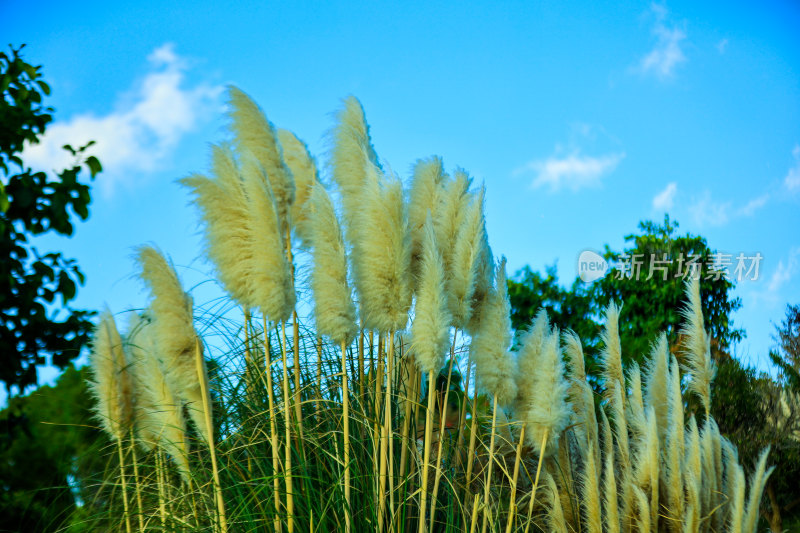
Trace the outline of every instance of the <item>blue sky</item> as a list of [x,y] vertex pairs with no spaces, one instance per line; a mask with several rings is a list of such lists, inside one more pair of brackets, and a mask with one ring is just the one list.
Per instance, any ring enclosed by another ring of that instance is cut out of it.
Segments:
[[[207,168],[209,143],[224,140],[224,87],[232,83],[250,93],[276,125],[290,129],[307,142],[320,163],[327,161],[325,135],[341,97],[354,93],[364,104],[378,154],[404,178],[416,158],[440,154],[448,168],[461,166],[487,185],[487,222],[492,249],[507,256],[511,273],[527,263],[537,270],[557,261],[563,282],[574,278],[578,254],[585,249],[619,248],[641,219],[661,220],[666,211],[687,231],[705,236],[711,247],[727,253],[763,254],[759,280],[739,282],[736,292],[745,306],[733,316],[735,324],[746,329],[748,338],[734,349],[739,357],[764,369],[774,327],[783,317],[786,304],[800,302],[800,32],[800,7],[790,2],[767,2],[757,8],[750,2],[632,2],[620,7],[604,2],[394,3],[272,3],[132,2],[118,7],[111,2],[6,2],[0,3],[0,31],[6,43],[27,43],[26,59],[43,67],[52,88],[56,119],[43,143],[25,153],[29,164],[50,170],[64,163],[58,147],[97,139],[96,153],[107,169],[97,180],[91,217],[71,239],[45,238],[37,246],[59,249],[78,260],[88,277],[76,305],[96,309],[107,303],[114,312],[144,305],[146,296],[133,276],[132,248],[154,242],[171,256],[189,286],[206,280],[211,267],[203,260],[195,213],[175,179]],[[196,302],[215,295],[206,283],[197,290]]]

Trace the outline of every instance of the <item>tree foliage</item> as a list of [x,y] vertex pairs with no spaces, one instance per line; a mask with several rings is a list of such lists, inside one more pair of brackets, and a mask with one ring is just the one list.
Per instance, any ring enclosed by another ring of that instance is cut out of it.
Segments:
[[19,47],[7,53],[0,52],[0,125],[0,255],[3,259],[0,276],[0,377],[9,392],[16,386],[20,392],[37,382],[37,366],[44,364],[48,354],[57,367],[64,368],[88,341],[92,325],[89,319],[93,313],[71,308],[70,303],[75,297],[78,286],[84,284],[84,276],[74,260],[65,257],[59,252],[40,252],[33,244],[33,238],[48,232],[70,237],[74,231],[74,216],[81,220],[88,218],[91,199],[89,185],[80,180],[82,168],[86,167],[92,180],[102,168],[97,158],[84,154],[91,143],[76,149],[68,145],[64,146],[75,158],[74,165],[55,174],[33,170],[24,163],[21,156],[26,144],[35,144],[53,119],[51,108],[44,105],[43,97],[50,94],[50,86],[42,79],[41,66],[33,66],[22,59]]
[[548,267],[544,276],[524,266],[508,283],[513,326],[518,329],[527,327],[540,308],[546,308],[553,323],[564,329],[573,329],[581,338],[587,358],[587,372],[594,374],[594,359],[600,348],[600,333],[605,309],[612,301],[623,305],[620,318],[620,332],[624,362],[643,361],[657,335],[666,330],[671,349],[677,352],[682,321],[680,310],[685,304],[684,285],[690,262],[698,265],[701,282],[701,295],[706,326],[715,342],[713,349],[717,356],[728,353],[732,344],[743,338],[743,330],[734,328],[731,314],[741,306],[741,300],[730,295],[735,283],[721,275],[713,266],[716,252],[712,251],[703,237],[688,234],[681,236],[676,235],[678,224],[666,217],[662,226],[649,220],[639,224],[640,233],[627,235],[624,241],[632,244],[621,251],[612,250],[607,244],[603,255],[612,267],[604,277],[590,285],[576,278],[568,290],[559,286],[556,266]]
[[68,366],[54,386],[43,386],[28,395],[11,398],[8,406],[0,412],[0,515],[2,519],[1,530],[36,532],[57,531],[71,520],[79,519],[78,504],[95,500],[107,461],[107,453],[98,453],[108,443],[92,418],[90,407],[94,401],[87,389],[87,371]]

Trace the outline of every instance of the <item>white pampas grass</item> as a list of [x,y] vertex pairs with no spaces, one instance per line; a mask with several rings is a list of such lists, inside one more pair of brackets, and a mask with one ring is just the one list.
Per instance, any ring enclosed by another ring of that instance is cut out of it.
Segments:
[[162,364],[158,358],[158,349],[154,337],[155,329],[149,318],[134,314],[130,324],[127,342],[136,378],[137,402],[137,415],[136,420],[140,443],[146,449],[160,447],[171,456],[184,480],[189,479],[188,444],[186,437],[186,423],[183,413],[183,404],[168,384],[164,373]]
[[93,375],[89,388],[96,401],[95,412],[103,428],[112,439],[122,439],[130,427],[133,415],[132,390],[121,337],[113,317],[107,307],[101,314],[99,322],[94,331],[90,361]]
[[278,129],[278,139],[282,149],[283,158],[291,173],[294,178],[295,188],[295,199],[291,206],[291,218],[295,233],[304,247],[309,245],[309,232],[306,205],[310,198],[313,187],[319,181],[316,163],[310,153],[306,144],[295,136],[291,131],[284,129]]
[[[596,460],[596,454],[590,452],[585,454],[586,458],[585,468],[581,476],[581,490],[584,513],[585,526],[588,533],[602,533],[602,521],[598,464]],[[597,448],[597,441],[589,441],[588,447],[593,450]]]
[[317,182],[313,185],[309,203],[309,235],[314,247],[312,251],[314,260],[311,281],[314,297],[314,307],[318,333],[329,336],[336,344],[350,343],[356,330],[355,308],[347,280],[347,264],[345,248],[338,220],[329,196],[321,184]]
[[766,463],[770,449],[768,445],[762,452],[757,462],[756,467],[751,476],[750,481],[750,490],[744,520],[742,527],[742,531],[746,533],[755,533],[759,517],[759,508],[763,493],[767,480],[775,468],[774,465],[766,470]]
[[414,165],[410,189],[408,195],[408,221],[411,238],[411,265],[412,275],[416,277],[419,271],[422,254],[424,235],[423,227],[430,213],[436,213],[443,190],[443,184],[448,178],[443,169],[443,163],[441,157],[434,156],[429,158],[418,160]]
[[332,178],[339,188],[341,194],[343,210],[343,219],[347,240],[351,243],[357,243],[360,227],[356,219],[360,210],[362,188],[365,184],[369,164],[377,165],[377,156],[371,143],[368,126],[362,104],[353,96],[349,96],[342,100],[342,108],[336,113],[336,123],[329,135],[332,144],[330,165]]
[[620,533],[620,520],[616,479],[615,478],[613,453],[606,455],[603,479],[603,508],[605,512],[604,521],[606,525],[606,531],[609,533]]
[[549,502],[548,511],[548,521],[551,533],[568,533],[568,528],[564,516],[563,508],[560,499],[560,493],[552,476],[545,473],[545,485],[547,492],[547,501]]
[[419,279],[413,322],[411,326],[412,340],[411,347],[418,365],[424,371],[434,375],[443,366],[444,354],[449,343],[449,328],[450,318],[445,296],[444,273],[441,256],[438,249],[434,229],[429,216],[423,227]]
[[710,348],[710,341],[705,332],[699,279],[695,277],[690,277],[686,284],[687,306],[680,311],[686,322],[681,331],[685,339],[685,352],[686,370],[691,376],[688,389],[699,397],[707,416],[710,411],[711,401],[711,385],[716,371],[715,364],[711,359]]
[[580,339],[573,331],[567,330],[562,335],[562,341],[569,365],[570,401],[574,407],[573,411],[576,427],[576,433],[583,439],[578,449],[581,454],[594,454],[595,465],[600,462],[597,454],[598,430],[597,419],[595,411],[593,390],[587,381],[585,369],[584,356]]
[[628,377],[628,387],[627,408],[625,413],[626,417],[627,425],[635,439],[642,439],[645,432],[645,421],[644,404],[642,391],[641,374],[639,366],[636,362],[632,362],[627,373]]
[[603,372],[604,384],[606,388],[605,394],[607,398],[611,399],[615,389],[624,389],[624,380],[622,364],[620,339],[619,332],[619,320],[620,308],[613,302],[606,308],[606,321],[602,336],[602,341],[605,347],[601,352],[600,361]]
[[291,172],[284,161],[274,126],[269,122],[261,109],[248,95],[234,86],[230,86],[228,92],[230,109],[231,128],[235,135],[235,144],[240,153],[251,152],[264,169],[270,187],[275,197],[279,221],[282,230],[289,221],[290,210],[295,198],[295,186]]
[[527,403],[524,407],[523,419],[526,424],[526,435],[529,443],[538,454],[542,452],[542,443],[545,442],[546,453],[557,451],[559,437],[569,421],[571,407],[567,400],[569,386],[565,378],[558,331],[556,328],[546,336],[536,357],[536,372],[532,381],[532,389]]
[[497,267],[496,286],[492,288],[482,312],[480,327],[473,335],[469,353],[476,366],[477,384],[497,399],[499,404],[507,405],[514,400],[517,394],[517,386],[514,376],[516,369],[515,361],[509,352],[511,341],[510,303],[508,298],[505,269],[506,259],[503,257]]
[[195,360],[195,348],[197,337],[193,324],[192,301],[189,295],[184,292],[173,268],[158,250],[150,246],[142,246],[137,251],[137,261],[141,269],[140,275],[150,291],[152,298],[151,306],[155,341],[161,355],[167,380],[174,392],[187,403],[190,415],[198,431],[206,441],[210,441],[205,419],[203,396]]
[[437,240],[442,250],[445,268],[449,272],[457,234],[461,226],[464,215],[471,200],[469,190],[472,180],[464,170],[458,169],[454,172],[453,179],[443,183],[444,189],[439,201],[439,206],[433,214]]
[[649,359],[645,367],[645,404],[653,408],[659,435],[659,441],[663,444],[668,425],[669,413],[669,395],[668,391],[669,377],[669,359],[668,344],[666,334],[662,333],[653,345]]
[[399,179],[386,177],[376,166],[368,164],[369,174],[364,184],[363,203],[359,211],[358,222],[362,229],[358,233],[358,244],[353,251],[353,261],[363,328],[386,332],[402,330],[407,323],[411,297],[411,288],[409,271],[410,247],[402,187]]
[[283,320],[291,314],[295,300],[290,265],[286,259],[275,200],[261,165],[250,152],[243,152],[241,171],[230,148],[225,146],[212,146],[212,168],[215,179],[197,174],[182,179],[181,183],[192,191],[195,204],[200,208],[206,228],[205,237],[208,256],[215,265],[220,280],[227,291],[244,307],[259,308],[272,320]]
[[247,218],[242,222],[249,228],[247,241],[250,251],[248,255],[248,270],[249,306],[259,308],[270,320],[277,321],[286,320],[291,315],[296,299],[292,277],[291,267],[284,251],[283,242],[276,202],[264,173],[264,168],[248,154],[244,155],[242,169],[244,189],[248,200]]
[[448,302],[452,318],[452,326],[464,329],[468,326],[471,317],[473,298],[477,284],[480,264],[486,240],[485,235],[484,203],[485,189],[481,188],[479,192],[473,197],[462,214],[462,219],[453,243],[451,261],[447,275],[447,282]]
[[518,396],[515,402],[515,412],[519,417],[533,394],[535,378],[538,372],[538,361],[541,350],[550,330],[548,317],[545,309],[541,309],[537,314],[530,328],[525,332],[520,340],[520,348],[517,354],[517,362],[518,372],[516,377],[518,392]]
[[212,170],[216,180],[200,174],[194,174],[181,180],[180,183],[189,189],[194,197],[193,202],[199,207],[205,227],[205,237],[206,253],[216,268],[217,276],[228,293],[241,304],[247,306],[250,300],[249,277],[248,273],[250,248],[248,244],[248,227],[241,222],[248,217],[248,206],[239,171],[234,156],[229,147],[214,145],[212,149]]

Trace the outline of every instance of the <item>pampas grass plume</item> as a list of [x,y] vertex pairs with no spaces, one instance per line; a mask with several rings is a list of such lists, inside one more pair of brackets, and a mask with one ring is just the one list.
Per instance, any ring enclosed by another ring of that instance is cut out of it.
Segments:
[[686,284],[687,305],[680,311],[686,322],[681,331],[685,339],[685,359],[687,372],[692,376],[689,385],[689,390],[698,396],[706,412],[710,413],[711,401],[711,385],[716,371],[715,364],[711,359],[710,348],[710,341],[707,336],[704,327],[699,279],[691,276]]
[[411,184],[408,195],[408,222],[411,235],[411,264],[412,274],[416,277],[419,271],[422,254],[424,235],[423,227],[430,213],[436,213],[443,190],[443,182],[448,178],[443,169],[443,163],[441,157],[435,156],[425,159],[421,159],[416,162],[413,168]]
[[296,300],[290,265],[284,252],[283,240],[277,208],[278,205],[264,173],[264,168],[249,154],[245,153],[243,157],[242,173],[245,192],[248,200],[247,218],[241,222],[249,229],[246,243],[250,251],[247,255],[248,285],[249,291],[248,300],[249,306],[259,308],[270,320],[277,321],[285,320],[291,315]]
[[90,390],[96,401],[95,411],[103,428],[112,439],[121,439],[131,424],[133,415],[132,389],[127,372],[122,340],[113,317],[107,307],[102,313],[94,332],[90,361],[93,376],[90,385]]
[[275,197],[279,220],[283,228],[288,221],[291,206],[295,199],[295,185],[291,172],[284,161],[274,126],[269,122],[261,109],[247,94],[234,86],[230,86],[228,92],[230,109],[231,128],[235,135],[235,144],[240,153],[249,152],[257,159],[262,166],[269,181],[269,185]]
[[620,308],[613,302],[606,308],[606,323],[601,337],[605,348],[601,351],[600,360],[604,382],[606,389],[606,397],[612,399],[614,389],[619,388],[624,388],[624,380],[622,363],[620,337],[619,336],[619,320]]
[[291,131],[284,129],[278,129],[278,139],[282,148],[283,158],[294,178],[295,188],[295,199],[291,206],[291,217],[294,230],[303,245],[308,247],[310,238],[308,225],[307,204],[310,198],[314,184],[319,182],[316,163],[310,153],[306,144],[294,135]]
[[329,337],[338,344],[351,342],[356,330],[355,321],[355,307],[352,300],[350,288],[347,281],[347,264],[345,247],[340,228],[331,200],[322,185],[317,182],[312,187],[309,203],[309,234],[313,247],[313,255],[314,261],[311,280],[313,290],[316,321],[318,333]]
[[505,267],[507,260],[503,257],[497,266],[496,285],[491,291],[482,312],[480,327],[473,335],[469,353],[476,365],[476,375],[479,386],[497,398],[499,404],[507,405],[514,400],[517,394],[517,386],[514,376],[516,372],[516,364],[508,350],[512,339],[511,335],[510,304],[507,291]]
[[448,302],[454,326],[465,330],[470,321],[472,309],[472,300],[475,293],[481,258],[481,254],[484,252],[485,236],[484,203],[485,189],[481,188],[477,195],[473,196],[465,211],[457,232],[453,247],[450,267],[447,276]]
[[559,438],[569,421],[571,406],[567,401],[569,386],[564,376],[564,370],[560,347],[559,331],[555,328],[544,341],[537,358],[536,371],[533,381],[529,399],[524,412],[524,419],[526,423],[526,437],[536,453],[540,453],[544,435],[547,431],[546,454],[557,451]]
[[414,353],[417,364],[424,371],[431,374],[438,372],[444,361],[444,354],[449,343],[449,329],[450,317],[446,303],[444,279],[444,270],[430,215],[423,227],[419,281],[413,321],[411,327],[412,338],[411,349]]
[[180,183],[189,189],[194,197],[193,202],[199,207],[205,227],[205,238],[206,252],[216,268],[217,276],[228,293],[242,305],[249,305],[250,296],[248,268],[249,264],[248,227],[241,222],[248,218],[248,205],[238,167],[234,156],[229,147],[216,145],[212,149],[212,169],[216,180],[198,173],[182,179]]
[[158,350],[154,336],[154,327],[149,318],[134,313],[129,328],[127,343],[136,377],[137,403],[137,426],[140,445],[147,450],[157,447],[161,448],[171,456],[184,480],[189,479],[188,444],[186,437],[186,421],[183,414],[183,404],[168,384],[160,361],[157,355]]
[[349,96],[342,100],[342,108],[336,113],[336,123],[329,135],[332,144],[330,165],[332,177],[340,189],[343,208],[343,219],[348,241],[355,244],[359,240],[358,233],[360,227],[356,219],[360,210],[363,187],[367,178],[369,164],[378,165],[377,156],[371,143],[368,126],[363,108],[358,99],[353,96]]
[[206,441],[210,441],[205,421],[203,397],[194,354],[197,337],[193,326],[192,303],[190,296],[184,292],[173,268],[159,251],[151,246],[142,246],[137,251],[137,261],[141,269],[141,276],[150,291],[152,298],[151,306],[155,341],[163,359],[165,374],[172,390],[188,404],[190,415],[198,431]]
[[411,288],[409,271],[410,247],[401,181],[393,177],[388,178],[375,166],[370,164],[363,197],[364,202],[359,213],[358,223],[363,229],[359,234],[358,246],[354,248],[355,277],[364,328],[385,332],[402,330],[407,323],[411,297]]

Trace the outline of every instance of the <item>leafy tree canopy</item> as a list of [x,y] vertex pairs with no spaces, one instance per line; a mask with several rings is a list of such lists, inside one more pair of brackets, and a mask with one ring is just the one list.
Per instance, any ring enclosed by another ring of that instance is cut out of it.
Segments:
[[76,149],[68,145],[64,146],[75,158],[75,165],[54,175],[30,169],[20,157],[26,144],[36,144],[52,119],[53,109],[44,105],[43,97],[50,94],[50,86],[42,79],[41,66],[33,66],[22,59],[20,48],[0,53],[0,193],[0,255],[3,259],[0,274],[0,371],[0,379],[10,393],[15,386],[20,392],[37,382],[36,368],[46,362],[46,356],[51,355],[53,365],[63,369],[88,341],[92,325],[89,311],[72,309],[69,304],[75,298],[77,287],[84,283],[84,276],[74,260],[63,257],[59,252],[41,252],[33,245],[32,238],[50,232],[69,237],[74,232],[73,215],[82,220],[88,219],[91,199],[89,185],[80,180],[82,167],[86,167],[92,180],[103,168],[95,156],[86,157],[85,151],[92,143]]
[[600,348],[604,309],[613,301],[624,306],[619,320],[624,362],[642,361],[649,352],[651,344],[662,331],[666,331],[672,351],[677,351],[682,320],[680,310],[685,306],[684,281],[696,263],[701,282],[701,295],[706,326],[711,332],[715,355],[728,354],[732,344],[743,338],[743,330],[734,328],[730,315],[742,305],[740,299],[730,296],[735,282],[723,275],[715,265],[719,254],[711,250],[703,237],[688,234],[681,236],[675,234],[679,224],[666,216],[663,225],[648,220],[639,224],[640,233],[627,235],[624,241],[630,244],[619,252],[606,245],[603,256],[612,267],[604,277],[589,285],[577,277],[568,290],[559,285],[555,266],[548,267],[544,276],[526,267],[519,271],[508,282],[513,326],[518,329],[527,327],[540,308],[546,308],[553,323],[563,329],[572,328],[583,340],[587,361],[587,373],[597,376],[596,356]]

